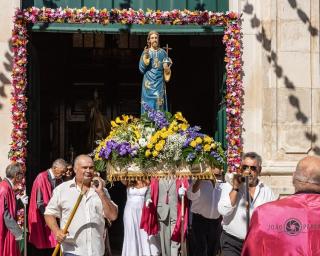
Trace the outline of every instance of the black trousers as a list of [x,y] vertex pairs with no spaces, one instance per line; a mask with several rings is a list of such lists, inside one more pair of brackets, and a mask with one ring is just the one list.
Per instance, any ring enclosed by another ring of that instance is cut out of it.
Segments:
[[193,251],[192,256],[215,256],[220,248],[220,237],[222,228],[221,227],[221,219],[208,219],[198,214],[193,213],[192,218],[192,229]]
[[224,231],[222,231],[221,238],[221,245],[223,256],[240,256],[243,244],[243,240],[231,235]]

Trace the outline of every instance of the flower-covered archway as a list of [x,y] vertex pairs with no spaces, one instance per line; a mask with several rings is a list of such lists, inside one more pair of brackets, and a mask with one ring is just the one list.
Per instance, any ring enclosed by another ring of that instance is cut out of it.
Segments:
[[209,11],[190,11],[186,10],[182,11],[178,10],[166,11],[150,11],[145,12],[141,10],[125,9],[121,10],[117,9],[108,10],[104,9],[99,10],[94,8],[87,9],[85,6],[83,9],[61,8],[56,9],[31,7],[23,10],[19,9],[15,12],[14,21],[14,27],[12,33],[12,45],[14,56],[13,60],[12,81],[13,89],[11,102],[12,104],[12,119],[13,127],[11,135],[12,139],[9,155],[10,160],[25,164],[27,153],[27,129],[28,125],[26,117],[27,105],[27,98],[25,94],[27,86],[27,52],[28,34],[27,25],[37,23],[74,23],[78,24],[91,23],[106,25],[114,23],[125,24],[138,24],[143,26],[144,24],[171,25],[186,25],[191,24],[205,26],[220,26],[225,27],[223,41],[226,47],[226,53],[225,57],[227,77],[226,82],[227,89],[226,96],[227,128],[226,132],[227,136],[227,162],[229,171],[236,171],[240,164],[240,156],[242,152],[242,141],[241,137],[242,129],[242,121],[241,114],[243,91],[242,85],[241,38],[241,33],[240,18],[238,14],[233,12],[221,13],[216,13]]

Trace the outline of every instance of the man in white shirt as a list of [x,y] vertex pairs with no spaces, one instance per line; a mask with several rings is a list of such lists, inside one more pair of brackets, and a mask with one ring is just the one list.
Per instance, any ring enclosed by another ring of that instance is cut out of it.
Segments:
[[[242,180],[240,175],[234,175],[232,181],[223,185],[221,196],[218,206],[219,213],[223,216],[222,225],[223,229],[221,237],[221,243],[222,251],[224,256],[240,256],[241,254],[242,247],[247,231],[246,215],[247,211],[246,207],[247,203],[246,198],[245,184]],[[255,208],[265,203],[276,200],[277,198],[269,187],[263,184],[258,178],[261,172],[261,165],[262,161],[261,156],[254,152],[250,152],[243,155],[241,166],[241,174],[246,171],[249,175],[248,181],[249,185],[250,205],[250,216]]]
[[[221,223],[220,214],[218,211],[218,202],[220,198],[221,192],[221,181],[217,180],[216,184],[215,182],[210,180],[196,180],[189,187],[187,191],[187,195],[188,199],[192,202],[191,208],[192,216],[192,245],[193,255],[200,256],[209,256],[216,255],[219,248],[219,242],[221,231]],[[220,170],[216,169],[219,173],[220,173]]]
[[[92,159],[86,155],[80,155],[75,159],[74,168],[76,175],[74,179],[63,183],[53,191],[53,195],[48,204],[45,211],[45,219],[47,224],[54,234],[58,242],[62,244],[62,249],[65,256],[83,255],[94,256],[104,256],[105,248],[104,238],[105,234],[105,218],[112,221],[117,218],[118,210],[116,205],[111,201],[109,193],[104,187],[105,183],[100,177],[94,177],[94,167]],[[66,223],[80,194],[82,188],[85,193],[68,230],[68,234],[64,234],[62,230]],[[98,181],[98,186],[92,186],[91,183],[94,179]],[[56,218],[60,218],[60,229],[58,226]]]

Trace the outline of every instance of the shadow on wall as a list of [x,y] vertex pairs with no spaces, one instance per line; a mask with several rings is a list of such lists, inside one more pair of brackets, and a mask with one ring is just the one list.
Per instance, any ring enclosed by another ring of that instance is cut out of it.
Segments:
[[[6,93],[5,92],[5,86],[11,84],[11,79],[7,75],[2,72],[0,72],[0,110],[3,106],[3,105],[1,101],[1,98],[6,98],[8,97]],[[9,72],[13,71],[12,70],[13,63],[11,47],[11,40],[8,41],[9,48],[10,50],[5,53],[4,58],[3,65],[5,70]]]
[[[278,79],[283,79],[285,85],[287,89],[291,91],[295,91],[296,87],[290,79],[285,73],[283,69],[278,63],[278,57],[276,53],[271,46],[271,40],[266,35],[265,28],[261,25],[261,21],[254,12],[254,8],[252,4],[246,3],[243,9],[243,12],[252,16],[251,20],[250,18],[251,27],[260,31],[256,33],[256,38],[261,44],[264,49],[268,52],[267,59],[270,64],[272,64],[275,73]],[[312,26],[310,19],[305,12],[298,7],[296,0],[287,0],[292,8],[297,10],[297,14],[300,19],[304,23],[308,25],[308,30],[313,37],[318,36],[319,32],[317,28]],[[289,95],[289,104],[296,109],[296,119],[303,124],[306,124],[308,121],[308,116],[301,111],[300,102],[298,98],[294,95]],[[317,142],[318,138],[317,134],[312,134],[312,132],[305,132],[306,138],[314,144]],[[320,155],[320,147],[315,145],[311,148],[316,155]]]

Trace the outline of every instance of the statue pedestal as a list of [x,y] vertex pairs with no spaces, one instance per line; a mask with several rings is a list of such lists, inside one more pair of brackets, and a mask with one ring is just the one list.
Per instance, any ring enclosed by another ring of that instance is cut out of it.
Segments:
[[108,163],[106,169],[106,177],[109,182],[124,180],[132,181],[135,180],[140,180],[154,178],[184,178],[186,177],[194,179],[206,179],[215,180],[215,177],[212,170],[216,167],[212,167],[204,163],[196,164],[191,166],[189,165],[183,165],[175,167],[169,167],[164,165],[160,165],[154,168],[142,169],[135,165],[131,165],[125,168],[116,167]]

